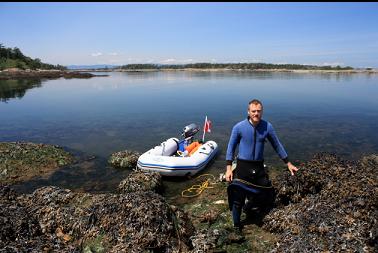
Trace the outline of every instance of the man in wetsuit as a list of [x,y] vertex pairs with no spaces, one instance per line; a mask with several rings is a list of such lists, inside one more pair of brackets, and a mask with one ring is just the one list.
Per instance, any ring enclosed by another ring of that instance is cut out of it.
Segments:
[[[241,231],[242,227],[240,220],[241,212],[245,202],[246,197],[251,195],[260,196],[260,201],[270,189],[272,191],[272,186],[264,167],[264,160],[263,156],[265,139],[268,139],[274,149],[287,166],[292,176],[298,170],[289,160],[286,152],[279,140],[272,125],[268,122],[261,119],[263,112],[263,105],[259,100],[255,99],[249,102],[248,109],[248,118],[238,123],[233,127],[227,150],[226,159],[227,163],[226,174],[226,181],[231,182],[228,188],[228,196],[230,208],[232,215],[234,227]],[[236,169],[232,171],[232,163],[237,145],[239,145],[239,150]]]

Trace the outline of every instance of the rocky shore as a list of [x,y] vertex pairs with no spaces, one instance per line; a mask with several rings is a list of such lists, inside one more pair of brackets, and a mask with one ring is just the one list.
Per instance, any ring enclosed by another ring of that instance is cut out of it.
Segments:
[[[0,252],[205,252],[338,252],[374,252],[378,247],[378,155],[372,155],[365,157],[359,161],[345,161],[332,154],[319,153],[311,160],[300,165],[296,176],[291,176],[286,171],[274,178],[273,183],[276,190],[276,198],[274,207],[270,209],[257,208],[249,211],[242,216],[244,224],[243,237],[235,233],[227,203],[227,183],[218,181],[215,177],[208,177],[210,187],[197,197],[191,198],[184,198],[179,195],[166,199],[161,195],[164,187],[160,174],[134,171],[120,183],[113,193],[104,193],[100,194],[77,192],[52,186],[39,188],[30,194],[20,194],[13,191],[11,186],[0,183]],[[14,152],[0,153],[0,159],[8,159]],[[200,183],[204,178],[199,179],[192,183]],[[124,153],[120,154],[121,159],[125,157]]]
[[361,161],[344,161],[335,155],[322,153],[317,155],[310,161],[303,165],[296,177],[292,177],[288,174],[283,174],[277,178],[275,185],[277,190],[276,208],[264,218],[264,228],[279,235],[279,243],[273,252],[297,252],[301,251],[310,252],[373,252],[378,249],[378,155],[365,156]]
[[75,78],[87,78],[103,76],[108,76],[106,75],[96,75],[89,73],[74,71],[49,70],[29,70],[9,69],[11,70],[6,70],[0,71],[0,80],[17,79],[53,79],[60,78],[62,77],[66,79]]
[[185,220],[185,214],[178,223],[174,211],[162,196],[151,191],[140,191],[115,194],[104,194],[74,193],[69,190],[52,186],[39,188],[31,194],[19,195],[6,186],[0,185],[0,224],[1,228],[0,237],[0,252],[188,252],[188,239],[194,230],[189,220]]

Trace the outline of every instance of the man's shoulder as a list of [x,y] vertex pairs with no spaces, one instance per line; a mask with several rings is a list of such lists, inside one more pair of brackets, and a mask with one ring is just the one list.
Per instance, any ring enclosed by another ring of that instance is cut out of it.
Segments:
[[273,125],[268,121],[261,119],[261,122],[260,122],[262,125],[271,126]]
[[240,127],[249,123],[248,120],[249,119],[245,119],[235,124],[234,127]]
[[263,129],[272,129],[272,124],[268,121],[261,119],[259,124],[258,127],[258,128]]
[[269,129],[273,129],[273,126],[270,122],[265,120],[261,120],[261,122],[265,127],[266,128],[269,130]]

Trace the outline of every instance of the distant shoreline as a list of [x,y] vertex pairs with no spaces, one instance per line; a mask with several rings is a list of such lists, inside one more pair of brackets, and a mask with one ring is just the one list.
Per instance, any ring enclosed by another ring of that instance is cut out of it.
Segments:
[[251,69],[253,70],[247,69],[235,69],[213,68],[209,69],[209,68],[200,69],[196,68],[185,68],[181,69],[125,69],[75,69],[75,71],[80,72],[166,72],[164,71],[171,72],[187,71],[190,72],[258,72],[256,73],[263,72],[276,72],[299,73],[332,73],[353,74],[357,74],[361,73],[368,74],[378,74],[378,70],[358,70],[354,69],[350,70],[314,70],[292,69]]
[[100,76],[109,76],[107,75],[96,75],[89,73],[84,73],[81,71],[73,71],[51,70],[31,70],[9,69],[5,69],[7,70],[0,71],[0,80],[19,79],[39,79],[44,78],[51,79],[60,78],[62,77],[67,79],[72,78],[88,78]]
[[166,68],[168,69],[78,69],[61,71],[63,70],[29,70],[9,69],[0,71],[0,80],[25,79],[54,79],[63,77],[67,79],[74,78],[87,78],[109,76],[106,74],[100,74],[96,75],[88,72],[116,72],[139,73],[162,72],[189,72],[218,73],[222,72],[233,73],[282,73],[305,74],[378,74],[378,70],[358,70],[354,69],[350,70],[314,70],[292,69],[242,69],[208,68],[194,68],[172,69]]

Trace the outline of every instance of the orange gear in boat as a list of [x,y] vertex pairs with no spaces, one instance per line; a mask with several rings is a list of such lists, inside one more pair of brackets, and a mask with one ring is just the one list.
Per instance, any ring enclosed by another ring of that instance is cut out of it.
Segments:
[[189,156],[190,156],[196,152],[199,148],[199,147],[203,145],[200,144],[196,146],[189,154]]
[[194,142],[192,143],[185,148],[186,152],[187,150],[189,154],[189,157],[191,155],[198,150],[198,148],[202,145],[198,142]]

